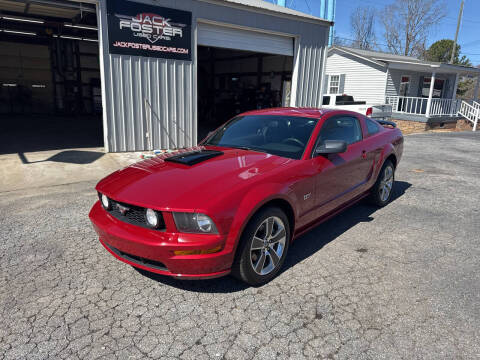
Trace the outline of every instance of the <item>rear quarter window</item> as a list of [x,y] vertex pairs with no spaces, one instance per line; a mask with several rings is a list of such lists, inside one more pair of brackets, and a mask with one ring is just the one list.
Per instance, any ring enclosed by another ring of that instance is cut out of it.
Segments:
[[368,135],[372,135],[378,133],[380,129],[379,128],[379,124],[376,122],[368,118],[365,118],[365,122],[366,121]]

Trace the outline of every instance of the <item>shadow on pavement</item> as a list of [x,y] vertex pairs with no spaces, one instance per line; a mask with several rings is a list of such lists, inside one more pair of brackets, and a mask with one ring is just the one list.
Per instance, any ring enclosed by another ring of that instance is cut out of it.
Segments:
[[[377,207],[369,205],[364,201],[362,201],[333,218],[317,226],[304,235],[297,239],[290,248],[287,257],[280,273],[287,271],[298,263],[309,257],[342,234],[359,223],[372,221],[375,219],[371,215],[377,211]],[[241,291],[250,286],[230,276],[215,279],[205,280],[180,280],[169,277],[156,274],[135,268],[141,274],[151,279],[166,285],[175,287],[186,291],[212,293],[227,293]],[[410,183],[396,180],[391,202],[404,195],[407,190],[412,186]],[[358,249],[362,252],[365,249]]]
[[[374,219],[371,215],[379,209],[375,206],[371,205],[366,201],[362,201],[331,219],[319,225],[297,239],[295,241],[290,248],[281,272],[286,271],[298,263],[309,257],[316,252],[351,228],[360,223],[373,221]],[[393,191],[391,202],[404,195],[407,190],[412,186],[409,182],[395,181],[394,192]]]
[[23,164],[29,164],[45,162],[54,162],[76,164],[84,165],[85,164],[89,164],[94,162],[106,154],[103,152],[92,151],[74,150],[65,150],[67,151],[62,151],[44,160],[34,161],[29,161],[23,152],[19,152],[18,155]]

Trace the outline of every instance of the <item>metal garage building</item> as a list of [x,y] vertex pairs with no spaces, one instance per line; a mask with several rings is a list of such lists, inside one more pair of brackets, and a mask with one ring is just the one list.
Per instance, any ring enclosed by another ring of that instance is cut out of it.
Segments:
[[[260,0],[159,0],[153,1],[102,0],[82,2],[89,11],[92,5],[96,7],[98,32],[98,55],[103,117],[103,138],[106,151],[115,152],[180,147],[193,145],[208,132],[236,113],[254,108],[277,106],[296,106],[319,107],[321,103],[323,73],[330,22]],[[0,6],[9,3],[39,4],[43,6],[57,6],[80,3],[75,1],[41,0],[22,1],[12,0],[0,0]],[[83,36],[63,36],[65,41],[81,42]],[[18,15],[10,10],[7,16]],[[82,13],[81,5],[77,19]],[[77,25],[80,32],[81,20]]]

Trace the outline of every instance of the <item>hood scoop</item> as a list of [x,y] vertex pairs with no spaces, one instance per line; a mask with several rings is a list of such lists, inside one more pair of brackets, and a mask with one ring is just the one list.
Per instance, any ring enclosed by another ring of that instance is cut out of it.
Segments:
[[197,150],[199,151],[186,152],[171,156],[164,159],[164,161],[173,162],[182,164],[190,166],[200,163],[207,160],[224,154],[223,152],[214,150]]

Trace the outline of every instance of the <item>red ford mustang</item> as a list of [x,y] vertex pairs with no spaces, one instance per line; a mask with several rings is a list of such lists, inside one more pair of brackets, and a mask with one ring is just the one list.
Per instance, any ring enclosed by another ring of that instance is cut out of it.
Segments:
[[247,112],[237,116],[208,136],[195,150],[182,152],[169,156],[145,160],[113,173],[99,182],[96,188],[100,197],[90,212],[90,218],[103,246],[116,258],[138,268],[161,274],[192,279],[219,277],[230,273],[249,284],[258,285],[268,282],[279,272],[292,241],[304,232],[365,197],[378,206],[385,206],[391,198],[395,169],[399,162],[403,151],[403,136],[393,123],[375,121],[357,113],[346,111],[298,108],[279,108]]

